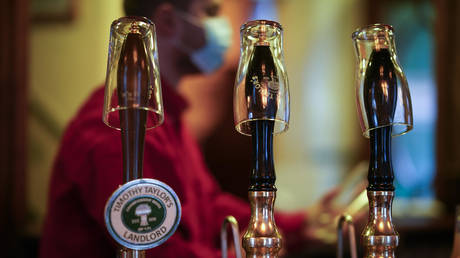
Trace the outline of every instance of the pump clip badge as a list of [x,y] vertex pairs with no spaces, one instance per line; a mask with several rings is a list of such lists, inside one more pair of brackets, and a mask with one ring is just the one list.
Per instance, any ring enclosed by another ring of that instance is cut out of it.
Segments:
[[143,250],[152,248],[161,244],[173,235],[180,221],[181,215],[181,207],[180,202],[176,194],[169,186],[162,182],[157,180],[144,178],[131,181],[123,185],[114,192],[107,202],[105,209],[105,220],[106,226],[111,236],[121,245],[128,248],[136,250]]

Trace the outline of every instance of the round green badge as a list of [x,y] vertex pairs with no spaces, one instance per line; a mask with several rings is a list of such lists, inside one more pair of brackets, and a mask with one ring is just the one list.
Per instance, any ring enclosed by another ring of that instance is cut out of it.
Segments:
[[137,250],[143,250],[152,248],[161,244],[169,238],[175,231],[180,221],[181,213],[181,208],[179,200],[174,191],[168,186],[162,182],[157,180],[144,178],[131,181],[122,186],[114,192],[107,203],[105,210],[105,216],[106,226],[110,234],[118,243],[125,247]]

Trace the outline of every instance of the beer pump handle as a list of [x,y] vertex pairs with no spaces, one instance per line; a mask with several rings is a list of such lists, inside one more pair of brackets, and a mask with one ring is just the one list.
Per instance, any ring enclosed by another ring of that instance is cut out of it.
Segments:
[[[123,162],[123,184],[142,177],[143,154],[147,114],[145,110],[137,109],[137,104],[147,105],[148,99],[148,82],[149,80],[147,54],[141,35],[137,33],[129,33],[126,38],[122,46],[117,73],[117,82],[118,103],[122,106],[128,108],[119,110],[122,146]],[[116,257],[122,258],[145,257],[145,252],[141,250],[134,250],[121,247]]]
[[142,39],[142,35],[135,33],[129,33],[122,47],[117,73],[118,85],[117,89],[118,93],[118,101],[122,106],[129,107],[119,111],[122,142],[123,162],[123,181],[128,182],[135,179],[142,178],[142,174],[143,154],[147,114],[147,111],[135,107],[138,105],[143,106],[147,106],[148,101],[149,75],[149,70],[146,50]]
[[273,135],[287,130],[289,125],[289,94],[287,74],[284,64],[282,41],[282,26],[277,22],[265,20],[255,20],[245,23],[241,28],[241,57],[235,82],[234,101],[234,109],[235,127],[238,132],[252,137],[253,157],[253,164],[250,174],[250,183],[248,191],[248,197],[251,207],[251,216],[249,224],[242,240],[242,245],[248,258],[264,257],[269,258],[276,258],[282,247],[282,238],[276,226],[274,215],[274,204],[277,190],[275,184],[276,179],[273,155]]
[[123,184],[115,190],[106,203],[104,215],[105,223],[109,234],[119,245],[117,257],[122,258],[145,258],[145,250],[156,247],[169,239],[174,233],[180,223],[181,213],[181,207],[179,198],[172,188],[163,182],[152,178],[143,178],[143,158],[146,129],[154,128],[162,124],[164,117],[160,85],[158,57],[154,24],[146,18],[142,17],[129,16],[120,18],[114,21],[111,26],[109,49],[104,101],[103,118],[104,123],[110,127],[120,130],[121,136],[123,159]]
[[231,216],[227,216],[224,220],[221,227],[221,244],[222,258],[227,258],[228,256],[228,252],[227,233],[227,229],[228,225],[230,225],[232,232],[235,251],[236,258],[242,258],[241,247],[239,238],[240,234],[239,230],[238,223],[235,217]]

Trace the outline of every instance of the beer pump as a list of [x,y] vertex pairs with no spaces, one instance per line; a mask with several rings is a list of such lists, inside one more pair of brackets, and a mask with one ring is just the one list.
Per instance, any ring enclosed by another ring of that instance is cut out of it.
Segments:
[[104,123],[110,127],[120,130],[121,135],[123,159],[123,178],[123,185],[116,190],[109,199],[105,208],[105,219],[107,230],[120,247],[116,257],[129,258],[145,257],[145,250],[158,246],[167,240],[175,231],[179,223],[181,214],[181,207],[179,199],[173,190],[163,182],[153,179],[144,178],[142,173],[144,142],[146,130],[160,126],[163,121],[163,110],[155,30],[154,24],[150,20],[140,17],[123,17],[113,22],[111,26],[103,116]]
[[248,21],[241,28],[241,55],[235,83],[234,96],[234,117],[236,130],[242,134],[252,137],[253,153],[253,162],[250,174],[249,199],[251,207],[251,216],[249,224],[242,240],[242,246],[246,253],[246,257],[277,257],[282,245],[282,240],[274,219],[274,203],[276,195],[274,162],[273,157],[273,135],[287,130],[289,121],[289,95],[287,75],[284,63],[282,44],[282,27],[278,22],[263,20]]
[[391,146],[392,136],[399,136],[411,130],[413,126],[411,99],[407,81],[398,61],[394,40],[394,31],[390,25],[375,24],[357,30],[352,35],[358,60],[356,84],[356,91],[359,119],[364,136],[370,139],[370,160],[369,165],[367,194],[369,202],[369,211],[368,222],[361,236],[362,243],[366,257],[395,257],[395,250],[399,242],[399,236],[392,222],[392,204],[395,188],[393,184],[394,174],[392,165]]

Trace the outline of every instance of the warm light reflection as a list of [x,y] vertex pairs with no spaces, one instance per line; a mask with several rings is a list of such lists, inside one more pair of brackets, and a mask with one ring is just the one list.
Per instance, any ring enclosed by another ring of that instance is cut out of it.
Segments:
[[262,83],[264,86],[265,87],[261,87],[261,92],[262,98],[261,98],[263,109],[267,108],[268,104],[268,97],[269,93],[268,88],[268,81],[267,83],[265,77],[262,82]]
[[387,81],[382,81],[380,85],[380,86],[385,97],[385,99],[388,99],[388,89],[389,87]]
[[264,224],[262,224],[260,228],[262,232],[265,232],[266,230],[266,225]]
[[380,221],[378,224],[378,229],[382,231],[384,230],[385,226],[383,221]]
[[374,42],[375,40],[375,48],[378,52],[380,49],[379,37],[375,37]]
[[137,48],[133,50],[133,60],[136,64],[137,63],[139,58],[138,59],[139,52],[138,54],[138,49]]

